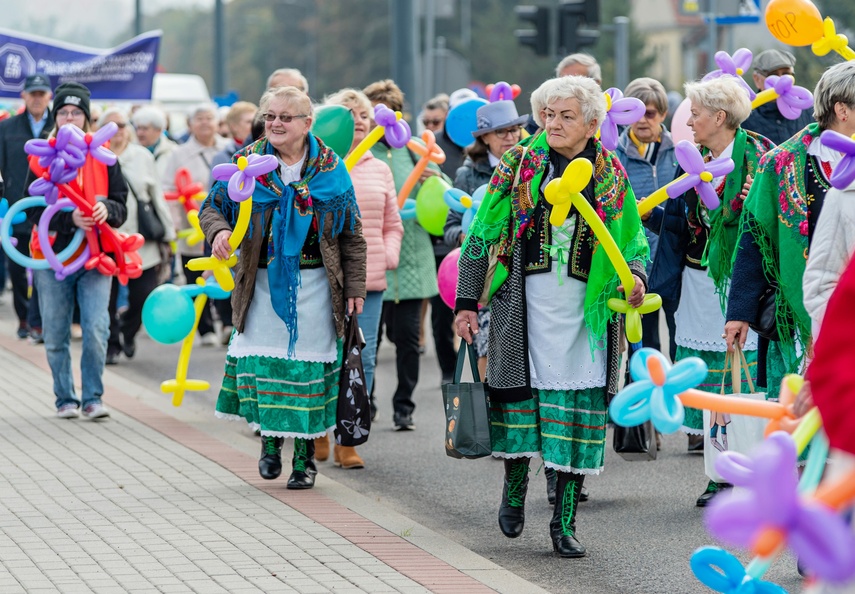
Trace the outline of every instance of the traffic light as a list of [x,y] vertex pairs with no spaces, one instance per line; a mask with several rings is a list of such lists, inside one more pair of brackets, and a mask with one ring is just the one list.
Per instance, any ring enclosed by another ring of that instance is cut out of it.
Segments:
[[599,0],[562,0],[559,9],[559,34],[558,45],[561,52],[567,54],[578,52],[583,48],[597,43],[600,33],[598,29],[599,23]]
[[550,54],[550,18],[550,8],[544,6],[522,5],[514,8],[515,13],[521,20],[529,22],[534,26],[534,29],[525,29],[515,30],[514,34],[521,45],[527,46],[532,48],[536,55],[541,56],[546,56]]

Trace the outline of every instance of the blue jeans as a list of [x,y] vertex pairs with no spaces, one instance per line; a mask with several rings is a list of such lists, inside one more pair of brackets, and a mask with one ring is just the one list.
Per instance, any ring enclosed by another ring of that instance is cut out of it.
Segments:
[[370,395],[373,385],[374,373],[376,362],[378,335],[383,302],[383,291],[369,291],[364,302],[363,312],[359,318],[360,327],[363,333],[366,345],[362,352],[362,359],[367,391]]
[[80,310],[80,318],[83,334],[81,365],[82,389],[82,406],[100,402],[103,391],[102,373],[104,369],[109,331],[109,315],[108,310],[111,287],[111,278],[103,275],[96,270],[89,271],[81,270],[60,281],[56,280],[53,270],[37,270],[36,274],[44,340],[48,362],[52,371],[57,408],[67,404],[81,404],[74,392],[70,347],[71,327],[75,304],[75,297]]

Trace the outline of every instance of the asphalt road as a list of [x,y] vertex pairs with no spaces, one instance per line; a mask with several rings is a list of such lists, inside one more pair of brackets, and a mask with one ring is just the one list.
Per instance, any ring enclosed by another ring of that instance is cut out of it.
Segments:
[[[454,460],[443,452],[444,422],[438,366],[430,344],[421,359],[420,380],[416,391],[415,432],[393,432],[391,398],[395,385],[394,350],[384,341],[378,357],[377,386],[381,420],[373,428],[369,442],[358,449],[367,464],[364,470],[341,470],[328,461],[319,465],[322,473],[455,541],[549,591],[592,594],[623,593],[679,593],[710,592],[693,577],[688,561],[695,548],[714,543],[702,526],[702,510],[693,504],[706,485],[702,456],[686,453],[686,436],[679,434],[664,437],[658,460],[651,462],[626,462],[608,448],[604,473],[585,479],[591,498],[579,506],[578,537],[588,550],[588,556],[578,560],[554,558],[547,528],[552,513],[546,499],[545,480],[539,464],[533,463],[527,506],[526,528],[520,539],[506,539],[498,529],[496,516],[501,494],[503,463],[494,459]],[[200,412],[208,431],[215,424],[217,432],[249,434],[246,426],[212,419],[226,348],[195,346],[192,356],[189,377],[209,380],[213,387],[207,392],[186,394],[184,407]],[[137,356],[132,360],[123,359],[110,370],[156,392],[161,381],[174,377],[179,345],[158,345],[142,334],[138,338]],[[765,577],[792,592],[799,591],[801,582],[792,557],[786,556],[774,564]],[[8,293],[0,310],[4,319],[14,318]]]

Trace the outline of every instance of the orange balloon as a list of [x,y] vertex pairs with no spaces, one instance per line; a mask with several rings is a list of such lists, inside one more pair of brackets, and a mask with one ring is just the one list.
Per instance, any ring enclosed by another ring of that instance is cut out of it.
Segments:
[[774,37],[785,44],[793,46],[805,46],[810,45],[824,36],[822,16],[817,7],[809,0],[771,0],[766,8],[765,17],[767,27]]

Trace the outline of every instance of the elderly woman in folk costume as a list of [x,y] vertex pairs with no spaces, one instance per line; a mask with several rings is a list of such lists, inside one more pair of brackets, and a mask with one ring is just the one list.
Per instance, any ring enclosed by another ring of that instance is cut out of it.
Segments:
[[770,285],[776,285],[775,316],[779,341],[767,342],[761,341],[759,363],[760,384],[767,386],[767,397],[777,397],[781,381],[786,374],[799,372],[811,341],[811,319],[803,303],[803,279],[808,255],[829,183],[831,172],[842,157],[841,153],[824,146],[819,139],[824,130],[833,130],[847,136],[855,135],[855,61],[834,65],[821,76],[814,93],[814,116],[817,122],[809,125],[766,155],[760,164],[756,178],[746,199],[741,224],[741,234],[735,259],[725,329],[728,345],[745,342],[749,324],[758,321],[761,297]]
[[[262,444],[259,472],[264,479],[276,479],[282,471],[281,450],[285,437],[296,438],[288,489],[311,489],[316,473],[313,439],[324,435],[335,423],[341,353],[346,311],[361,313],[365,295],[366,247],[351,179],[337,155],[311,133],[312,107],[307,94],[293,87],[279,87],[266,92],[260,102],[265,121],[265,137],[238,151],[233,159],[252,154],[277,156],[279,168],[257,179],[250,228],[241,244],[232,297],[235,329],[228,349],[223,383],[216,407],[218,417],[246,420],[254,428],[260,429]],[[200,223],[215,256],[225,260],[231,251],[228,242],[237,218],[238,205],[227,197],[227,183],[219,181],[201,207]]]
[[[599,474],[604,463],[608,396],[618,390],[620,323],[607,307],[606,300],[622,291],[614,268],[583,218],[574,209],[558,227],[549,223],[552,208],[541,194],[548,181],[560,177],[573,158],[586,158],[594,164],[594,175],[582,194],[592,204],[619,246],[636,280],[628,301],[636,307],[643,303],[648,247],[625,171],[614,154],[608,153],[594,136],[606,113],[604,94],[594,80],[573,75],[546,81],[532,96],[532,112],[543,131],[521,142],[504,154],[462,248],[457,296],[457,333],[470,344],[478,330],[476,306],[486,283],[496,288],[492,297],[487,372],[491,403],[491,433],[494,455],[505,460],[505,479],[498,524],[506,537],[519,537],[524,526],[524,507],[530,458],[543,457],[545,465],[558,471],[557,497],[550,529],[554,550],[562,557],[582,557],[587,550],[576,538],[576,510],[585,474]],[[497,255],[496,277],[487,279],[491,253]]]
[[[700,201],[694,188],[653,213],[651,228],[660,230],[660,248],[651,272],[651,284],[671,293],[680,302],[675,316],[676,326],[677,360],[692,356],[702,358],[710,369],[704,386],[718,389],[722,382],[728,347],[721,333],[727,302],[727,292],[732,274],[732,262],[739,232],[739,222],[745,195],[762,156],[775,145],[765,138],[740,127],[751,111],[750,99],[735,78],[724,76],[713,80],[686,84],[686,94],[691,103],[691,114],[688,123],[705,159],[732,158],[735,167],[729,175],[711,180],[721,203],[716,209],[710,209]],[[690,434],[709,434],[704,446],[726,450],[728,415],[712,414],[710,428],[703,428],[703,412],[697,409],[687,409],[683,430]],[[730,485],[710,479],[707,488],[695,503],[702,508],[720,490]],[[753,332],[744,345],[753,380],[756,362],[757,336]],[[739,390],[748,392],[747,376]]]

